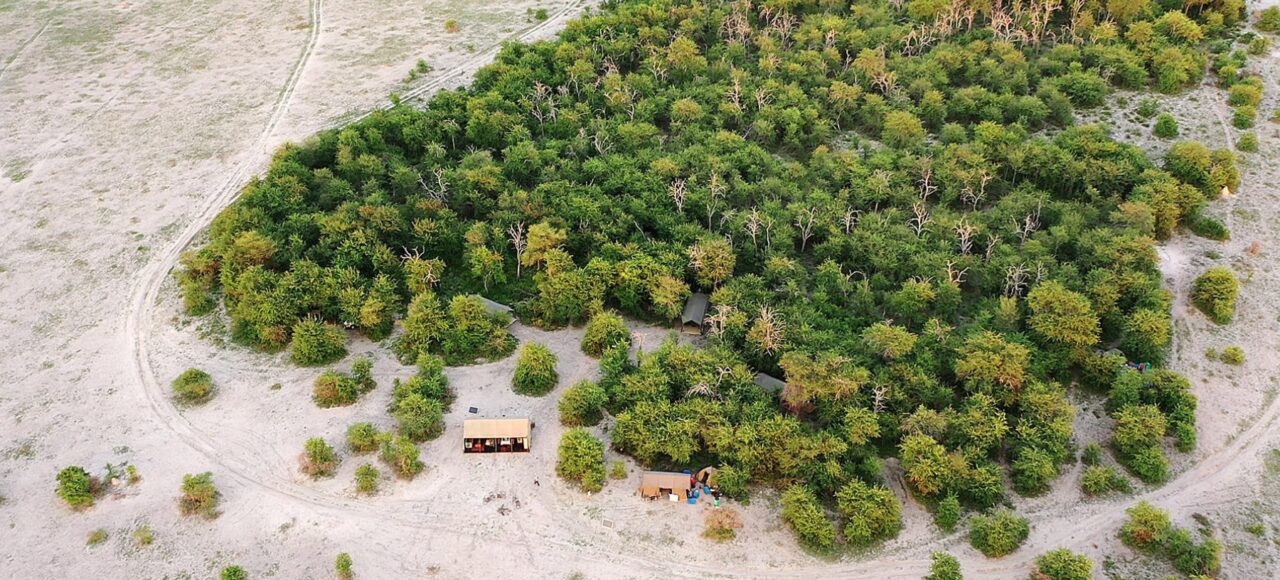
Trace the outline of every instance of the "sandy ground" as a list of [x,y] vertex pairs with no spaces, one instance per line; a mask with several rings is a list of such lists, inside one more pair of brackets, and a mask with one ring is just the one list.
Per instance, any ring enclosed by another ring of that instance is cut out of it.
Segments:
[[[548,397],[524,398],[509,391],[513,359],[447,371],[458,396],[442,437],[421,447],[427,470],[410,483],[386,478],[378,496],[358,499],[351,488],[355,466],[375,460],[346,453],[337,476],[315,482],[297,472],[297,456],[306,437],[322,436],[339,447],[346,425],[364,419],[385,427],[391,380],[412,374],[373,343],[356,341],[350,350],[373,357],[380,387],[350,408],[319,410],[309,401],[309,386],[320,371],[223,345],[218,320],[190,320],[177,313],[177,294],[167,273],[180,252],[283,140],[297,139],[383,103],[388,92],[417,95],[462,82],[501,37],[549,35],[560,19],[540,24],[525,18],[529,6],[572,14],[582,3],[563,0],[479,8],[464,2],[221,1],[196,7],[179,2],[0,2],[0,217],[0,297],[0,381],[0,566],[19,577],[56,578],[73,573],[112,577],[212,577],[221,566],[237,562],[255,577],[328,578],[337,552],[351,552],[362,578],[481,578],[824,577],[919,578],[930,550],[946,549],[960,557],[970,577],[1024,577],[1037,554],[1061,545],[1116,562],[1127,575],[1158,577],[1172,570],[1126,551],[1113,537],[1134,496],[1086,501],[1078,490],[1079,467],[1071,466],[1048,495],[1014,501],[1035,525],[1027,547],[1004,559],[988,560],[967,546],[962,534],[940,537],[922,507],[907,501],[902,535],[874,552],[827,562],[802,553],[777,519],[776,496],[761,493],[743,510],[748,524],[737,541],[716,546],[698,536],[705,507],[641,501],[633,494],[638,469],[593,496],[570,491],[554,475],[557,397],[565,386],[599,371],[578,349],[579,330],[550,333],[515,325],[518,339],[545,343],[560,356],[561,385]],[[1246,155],[1244,186],[1211,210],[1230,224],[1234,237],[1224,244],[1182,235],[1160,247],[1166,283],[1177,295],[1174,367],[1189,374],[1200,397],[1200,446],[1190,455],[1173,454],[1178,474],[1170,484],[1136,494],[1170,510],[1183,526],[1203,513],[1229,547],[1223,577],[1258,578],[1274,575],[1280,514],[1280,463],[1263,461],[1280,440],[1276,386],[1278,273],[1277,127],[1264,121],[1258,129],[1263,154]],[[473,405],[485,416],[530,416],[536,423],[533,454],[507,457],[464,456],[456,448],[462,419]],[[145,478],[83,513],[72,513],[52,494],[53,476],[64,465],[94,468],[124,461],[137,465]],[[1210,264],[1229,264],[1246,279],[1235,323],[1214,326],[1185,301],[1190,282]],[[1222,90],[1207,88],[1162,100],[1190,136],[1220,147],[1235,141]],[[181,519],[173,503],[182,474],[212,470],[224,496],[221,517],[211,521]],[[189,365],[208,370],[219,385],[215,400],[200,408],[176,409],[167,396],[167,381]],[[1105,437],[1108,426],[1095,399],[1080,399],[1079,444]],[[1157,155],[1166,145],[1123,117],[1133,101],[1108,116],[1121,138],[1140,140]],[[1280,56],[1252,60],[1269,78],[1261,117],[1276,108]],[[1206,347],[1244,346],[1249,362],[1239,368],[1205,360]],[[156,530],[155,544],[139,548],[128,534],[142,524]],[[418,57],[435,68],[416,83],[403,82]],[[642,345],[657,345],[665,330],[636,327]],[[86,548],[86,534],[100,527],[111,532],[107,543]],[[899,474],[891,461],[890,483],[905,501]],[[463,24],[456,35],[441,31],[448,18]],[[1263,522],[1262,536],[1243,529]]]

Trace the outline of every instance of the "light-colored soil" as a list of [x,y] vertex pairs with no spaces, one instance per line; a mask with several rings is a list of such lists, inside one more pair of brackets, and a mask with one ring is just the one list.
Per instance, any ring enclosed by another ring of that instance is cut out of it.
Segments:
[[[1009,557],[990,561],[969,547],[960,533],[943,538],[904,491],[895,464],[889,461],[890,484],[906,503],[903,534],[875,552],[826,561],[802,553],[778,520],[776,494],[760,493],[743,509],[746,526],[734,542],[716,545],[700,537],[705,506],[642,501],[633,494],[639,469],[591,496],[568,489],[554,474],[558,394],[599,368],[579,351],[580,330],[546,332],[516,324],[517,338],[546,344],[560,356],[560,387],[543,398],[519,397],[509,390],[514,358],[446,371],[458,396],[441,437],[421,447],[427,470],[412,482],[384,478],[381,493],[367,499],[353,494],[354,468],[376,458],[351,456],[340,443],[347,424],[365,419],[386,428],[391,381],[413,373],[368,341],[353,341],[352,353],[373,356],[379,387],[352,407],[319,410],[309,401],[310,384],[323,369],[299,369],[280,355],[255,354],[224,344],[217,319],[192,320],[180,315],[169,269],[181,251],[283,140],[298,139],[385,102],[386,92],[417,95],[462,82],[502,37],[549,35],[562,20],[527,22],[525,8],[542,6],[556,16],[582,9],[579,1],[516,2],[481,8],[460,1],[419,3],[221,0],[212,6],[173,2],[0,2],[0,217],[0,297],[0,497],[0,567],[23,577],[212,577],[224,564],[239,563],[255,577],[328,577],[337,552],[351,552],[361,578],[542,578],[759,577],[780,578],[919,578],[930,551],[944,549],[960,556],[969,577],[1025,577],[1035,555],[1060,546],[1116,560],[1127,575],[1158,577],[1171,570],[1130,553],[1113,539],[1123,512],[1137,497],[1085,500],[1079,491],[1079,466],[1071,466],[1046,496],[1014,500],[1035,526],[1027,546]],[[1258,578],[1274,574],[1279,513],[1276,467],[1267,476],[1262,457],[1280,442],[1280,407],[1275,402],[1280,285],[1273,251],[1280,243],[1276,125],[1258,128],[1263,154],[1246,155],[1244,184],[1236,195],[1211,207],[1233,230],[1226,244],[1181,235],[1160,247],[1167,285],[1175,294],[1176,340],[1172,365],[1190,376],[1200,397],[1200,446],[1191,454],[1172,453],[1177,474],[1170,484],[1136,494],[1168,509],[1183,526],[1204,513],[1229,545],[1223,577]],[[80,464],[94,470],[124,460],[138,466],[145,478],[84,513],[70,513],[52,493],[54,475],[63,465]],[[460,454],[458,432],[470,406],[482,416],[530,416],[536,423],[533,453],[513,457]],[[1190,283],[1206,266],[1227,263],[1245,278],[1236,322],[1223,328],[1206,320],[1185,300]],[[1207,88],[1162,100],[1190,136],[1220,147],[1235,141],[1222,90]],[[173,504],[182,474],[211,470],[224,494],[221,517],[211,521],[182,519]],[[167,395],[168,380],[191,365],[211,372],[219,388],[211,403],[177,409]],[[344,461],[335,477],[314,482],[297,471],[302,442],[321,435],[337,446]],[[1105,439],[1108,427],[1099,398],[1080,395],[1079,444]],[[1206,347],[1244,346],[1249,362],[1237,368],[1204,359]],[[1267,117],[1277,104],[1277,55],[1260,60],[1269,82],[1260,116]],[[1114,115],[1118,138],[1138,139],[1156,155],[1168,146]],[[151,547],[135,547],[128,531],[145,523],[157,532]],[[654,348],[666,330],[636,326],[639,345]],[[418,57],[436,68],[414,84],[402,83]],[[112,532],[105,545],[84,547],[86,534],[102,526]],[[1242,530],[1246,523],[1267,522],[1264,539]],[[445,34],[443,21],[460,20],[462,32]],[[607,438],[608,420],[595,431]]]

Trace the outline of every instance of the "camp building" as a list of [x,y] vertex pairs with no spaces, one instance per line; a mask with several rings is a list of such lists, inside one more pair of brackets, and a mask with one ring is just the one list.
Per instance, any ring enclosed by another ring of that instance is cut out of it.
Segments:
[[681,317],[682,331],[689,334],[702,334],[704,329],[704,321],[709,305],[709,297],[705,294],[699,293],[695,293],[688,298]]
[[686,500],[692,487],[692,476],[687,473],[652,471],[647,471],[642,473],[640,489],[641,496],[649,499],[662,498],[667,498],[674,494],[679,502]]
[[531,424],[528,418],[514,418],[512,419],[469,419],[464,421],[463,431],[464,453],[489,453],[528,452],[531,447]]

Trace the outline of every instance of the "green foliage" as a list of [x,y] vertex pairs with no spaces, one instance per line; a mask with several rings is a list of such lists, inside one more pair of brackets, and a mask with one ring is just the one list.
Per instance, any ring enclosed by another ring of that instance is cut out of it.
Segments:
[[57,485],[56,494],[74,509],[83,509],[94,506],[96,496],[99,490],[99,482],[83,468],[78,466],[71,466],[63,469],[57,475]]
[[1224,241],[1230,239],[1230,232],[1224,223],[1212,217],[1203,215],[1197,215],[1191,219],[1188,225],[1192,232],[1202,237],[1213,240],[1220,241]]
[[901,505],[894,494],[889,489],[879,486],[870,486],[855,479],[840,489],[836,496],[836,507],[843,520],[844,535],[851,545],[864,546],[895,536],[901,527]]
[[1221,267],[1213,267],[1206,271],[1197,278],[1194,283],[1191,296],[1193,303],[1212,320],[1219,324],[1229,324],[1234,314],[1236,300],[1238,293],[1238,283],[1234,275],[1229,269]]
[[1215,576],[1219,571],[1223,547],[1215,540],[1209,537],[1197,543],[1187,530],[1173,526],[1166,512],[1146,502],[1142,501],[1126,511],[1128,517],[1120,530],[1120,537],[1123,542],[1133,548],[1161,555],[1170,561],[1178,571],[1191,576]]
[[934,516],[934,521],[937,526],[944,531],[949,533],[954,531],[959,522],[962,515],[962,510],[961,505],[957,496],[951,493],[939,501]]
[[834,546],[835,528],[827,517],[812,490],[802,485],[792,485],[781,496],[782,509],[781,514],[782,519],[795,534],[800,544],[808,549],[820,552],[830,551]]
[[322,408],[327,408],[350,405],[356,403],[360,390],[360,385],[353,377],[337,371],[329,370],[317,377],[313,386],[313,394],[312,398],[316,405]]
[[1110,492],[1130,493],[1132,489],[1128,480],[1113,467],[1095,465],[1084,468],[1081,479],[1081,489],[1089,496],[1103,495]]
[[331,476],[340,461],[333,447],[320,437],[314,437],[307,440],[305,444],[302,460],[302,471],[314,479]]
[[1145,501],[1141,501],[1132,507],[1126,510],[1127,519],[1120,529],[1119,535],[1124,544],[1136,549],[1151,550],[1156,549],[1162,542],[1172,527],[1167,512],[1156,507]]
[[1029,535],[1030,528],[1027,520],[1001,508],[989,513],[974,516],[971,520],[969,537],[971,545],[987,556],[992,558],[1004,556],[1018,549]]
[[421,442],[435,437],[443,432],[443,406],[439,400],[427,398],[418,393],[410,393],[395,404],[391,414],[397,420],[399,433],[413,442]]
[[1228,346],[1223,349],[1221,353],[1220,360],[1226,364],[1235,365],[1240,365],[1244,363],[1245,359],[1245,354],[1242,348],[1238,346]]
[[294,363],[304,366],[317,366],[331,363],[345,356],[347,352],[345,348],[346,333],[336,325],[307,319],[298,321],[293,327],[291,357]]
[[619,480],[627,478],[627,470],[625,462],[621,460],[616,460],[611,463],[609,470],[609,479]]
[[621,316],[611,312],[603,311],[597,313],[591,318],[586,327],[582,343],[582,350],[590,356],[598,358],[603,354],[605,350],[618,344],[622,344],[629,347],[631,342],[630,332]]
[[178,503],[180,513],[185,516],[200,515],[211,519],[218,516],[217,508],[221,494],[213,483],[213,475],[210,471],[197,474],[187,474],[183,476]]
[[741,501],[746,500],[749,495],[750,474],[746,470],[730,465],[723,465],[712,478],[711,483],[716,488],[730,498]]
[[372,362],[366,357],[362,356],[353,361],[351,375],[358,387],[360,393],[366,393],[376,388],[376,382],[372,374]]
[[335,562],[335,570],[337,575],[340,580],[351,580],[353,577],[353,559],[349,554],[344,552],[337,555]]
[[1135,110],[1136,114],[1143,119],[1147,119],[1159,113],[1159,101],[1152,98],[1145,98],[1139,101],[1138,107]]
[[1179,127],[1175,118],[1170,113],[1160,113],[1156,118],[1153,132],[1155,136],[1164,139],[1169,139],[1178,136],[1179,132]]
[[1257,152],[1259,146],[1256,134],[1251,132],[1242,135],[1236,144],[1238,150],[1246,152]]
[[131,534],[134,540],[139,546],[143,547],[151,545],[155,540],[154,532],[148,525],[143,524],[135,528]]
[[572,426],[591,426],[596,424],[601,420],[603,407],[608,397],[603,387],[592,381],[584,379],[566,389],[558,405],[560,420],[563,425]]
[[380,472],[372,465],[367,463],[359,466],[355,472],[355,483],[357,493],[366,494],[372,494],[377,492],[380,478]]
[[1280,7],[1271,6],[1259,12],[1256,24],[1257,29],[1264,32],[1280,32]]
[[208,373],[198,369],[189,368],[172,381],[172,386],[176,399],[183,403],[196,404],[206,402],[212,396],[214,389],[212,378]]
[[410,481],[426,467],[420,459],[420,451],[413,441],[402,435],[395,435],[390,437],[383,437],[379,457],[392,471],[396,476]]
[[930,573],[924,577],[924,580],[963,580],[960,563],[954,556],[944,552],[932,552],[931,559]]
[[1094,313],[1087,297],[1067,289],[1055,280],[1035,286],[1028,295],[1027,300],[1031,313],[1028,324],[1035,332],[1051,342],[1077,347],[1087,347],[1095,344],[1099,341],[1100,323],[1098,316]]
[[96,546],[106,541],[109,537],[108,531],[104,528],[99,528],[91,531],[87,539],[86,544],[91,547]]
[[1045,553],[1036,559],[1036,570],[1040,576],[1036,577],[1048,580],[1092,580],[1093,576],[1092,571],[1093,563],[1088,557],[1074,553],[1067,549],[1057,549]]
[[236,565],[232,565],[223,568],[220,572],[219,576],[220,580],[247,580],[248,576],[247,572],[240,566]]
[[380,434],[376,427],[372,424],[367,422],[358,422],[349,426],[346,432],[346,441],[348,449],[351,453],[362,455],[376,451],[380,444]]
[[555,354],[546,346],[536,343],[527,343],[521,348],[517,362],[513,382],[513,389],[516,393],[528,396],[542,396],[554,389],[558,380],[556,369],[557,360]]
[[603,443],[583,428],[573,428],[566,431],[562,437],[559,445],[556,471],[559,476],[588,492],[601,491],[605,480],[605,470],[603,456]]
[[1085,446],[1081,454],[1081,462],[1087,466],[1096,466],[1100,465],[1102,457],[1102,448],[1096,443],[1091,442]]

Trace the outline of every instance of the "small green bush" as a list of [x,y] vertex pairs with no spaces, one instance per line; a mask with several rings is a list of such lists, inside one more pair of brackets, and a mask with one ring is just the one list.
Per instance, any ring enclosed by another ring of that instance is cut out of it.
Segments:
[[1168,533],[1172,525],[1166,512],[1145,501],[1141,501],[1126,511],[1127,519],[1121,527],[1119,534],[1121,539],[1124,544],[1133,548],[1143,550],[1152,550],[1158,547]]
[[603,387],[592,381],[583,379],[567,389],[564,393],[558,405],[561,424],[568,426],[589,426],[597,424],[602,418],[602,409],[608,397]]
[[604,446],[601,441],[582,428],[573,428],[565,432],[560,441],[556,471],[559,476],[589,492],[599,491],[604,486],[605,474],[603,455]]
[[339,460],[333,447],[320,437],[314,437],[306,441],[302,458],[302,471],[314,479],[331,476],[339,463]]
[[296,323],[293,328],[291,358],[296,364],[304,366],[317,366],[331,363],[345,356],[347,352],[345,348],[346,333],[336,325],[315,320],[307,319]]
[[412,479],[426,467],[420,459],[420,451],[413,441],[401,435],[396,435],[392,437],[384,437],[380,454],[380,459],[389,466],[396,475],[403,479]]
[[1222,362],[1233,365],[1240,365],[1244,363],[1245,359],[1245,354],[1242,348],[1238,346],[1229,346],[1224,348],[1221,354],[1220,359]]
[[1191,296],[1194,304],[1212,320],[1219,324],[1229,324],[1233,316],[1238,292],[1238,283],[1233,273],[1224,267],[1215,267],[1209,269],[1195,280]]
[[1224,241],[1230,238],[1230,232],[1226,226],[1220,221],[1212,217],[1203,215],[1195,215],[1189,219],[1188,225],[1191,231],[1199,236],[1217,241]]
[[730,498],[741,501],[747,500],[749,496],[750,473],[743,469],[732,465],[724,465],[710,478],[709,483]]
[[220,573],[220,580],[247,580],[248,576],[245,570],[241,566],[235,565],[223,567]]
[[352,377],[340,372],[331,370],[320,375],[315,381],[313,388],[313,400],[318,407],[327,408],[350,405],[355,403],[359,394],[359,385]]
[[443,430],[443,406],[439,400],[428,399],[417,393],[411,393],[397,403],[392,413],[398,422],[399,433],[414,442],[421,442],[438,436]]
[[971,545],[989,557],[1000,557],[1016,551],[1029,535],[1030,528],[1027,520],[1005,509],[1000,509],[987,514],[975,516],[972,519],[969,538]]
[[339,579],[342,580],[349,580],[354,577],[352,568],[353,564],[353,560],[349,554],[344,552],[339,554],[336,558],[335,565],[335,570]]
[[1243,134],[1236,144],[1236,148],[1241,151],[1253,153],[1258,151],[1259,144],[1255,133],[1251,132]]
[[1222,545],[1210,537],[1199,543],[1195,542],[1187,530],[1173,527],[1166,535],[1161,543],[1160,550],[1171,562],[1178,571],[1190,576],[1205,577],[1216,576],[1221,564]]
[[1085,468],[1081,480],[1082,490],[1088,495],[1093,496],[1102,495],[1114,491],[1127,493],[1132,490],[1128,480],[1113,467],[1107,466],[1094,465]]
[[1257,29],[1264,32],[1275,32],[1280,31],[1280,7],[1273,6],[1265,9],[1259,13],[1256,25]]
[[189,368],[172,381],[172,387],[176,398],[183,403],[202,403],[207,401],[213,393],[214,387],[211,377],[208,373],[194,368]]
[[821,552],[828,552],[834,547],[835,530],[831,522],[827,517],[813,492],[805,485],[792,485],[782,494],[781,501],[782,508],[781,515],[782,519],[795,534],[800,544],[809,549]]
[[895,536],[901,527],[901,505],[891,490],[881,486],[870,486],[855,478],[838,491],[836,495],[837,510],[844,520],[844,536],[853,546],[865,546]]
[[582,342],[582,351],[592,357],[598,358],[609,348],[619,344],[630,346],[630,332],[621,316],[611,312],[602,311],[595,314],[587,324]]
[[1164,139],[1175,138],[1179,133],[1179,127],[1175,118],[1170,113],[1161,113],[1156,118],[1153,132],[1155,136]]
[[1135,110],[1136,114],[1143,119],[1147,119],[1155,115],[1159,112],[1159,102],[1152,98],[1144,98],[1139,103]]
[[351,375],[357,386],[359,393],[366,393],[376,388],[376,383],[372,373],[372,362],[366,357],[361,356],[354,361],[352,365]]
[[939,501],[934,517],[935,524],[941,529],[949,533],[954,531],[960,520],[962,514],[961,505],[957,496],[952,493]]
[[88,536],[86,544],[91,547],[96,546],[106,541],[109,537],[109,532],[104,528],[99,528],[92,531]]
[[609,471],[609,476],[611,479],[618,480],[625,479],[628,473],[625,462],[621,460],[616,460],[611,463]]
[[944,552],[932,552],[931,559],[930,573],[925,576],[923,580],[963,580],[960,563],[954,556]]
[[1257,112],[1256,107],[1249,105],[1241,105],[1233,109],[1232,124],[1236,129],[1248,129],[1253,127]]
[[186,474],[183,478],[179,500],[180,513],[185,516],[196,515],[202,515],[209,519],[218,516],[217,508],[221,494],[213,483],[213,475],[210,471],[197,474]]
[[375,426],[367,422],[360,422],[352,424],[347,430],[346,435],[347,446],[350,451],[355,454],[366,454],[377,450],[380,443],[380,433]]
[[1074,553],[1067,549],[1058,549],[1045,553],[1036,559],[1036,569],[1040,576],[1036,576],[1037,579],[1050,580],[1092,580],[1092,561],[1086,556]]
[[1095,466],[1100,464],[1102,456],[1102,450],[1099,444],[1095,442],[1093,442],[1086,445],[1083,450],[1081,456],[1081,462],[1087,466]]
[[132,537],[138,545],[143,547],[151,545],[154,541],[154,532],[147,524],[141,524],[132,533]]
[[521,349],[517,362],[513,384],[514,391],[519,394],[529,396],[541,396],[551,391],[555,386],[558,380],[556,369],[557,360],[555,355],[546,346],[535,343],[526,343]]
[[94,506],[100,485],[99,481],[80,466],[69,466],[60,471],[57,475],[57,495],[65,501],[71,508],[78,510]]
[[356,489],[358,493],[365,494],[372,494],[377,492],[380,475],[377,469],[372,465],[367,463],[359,466],[356,470],[355,477]]

